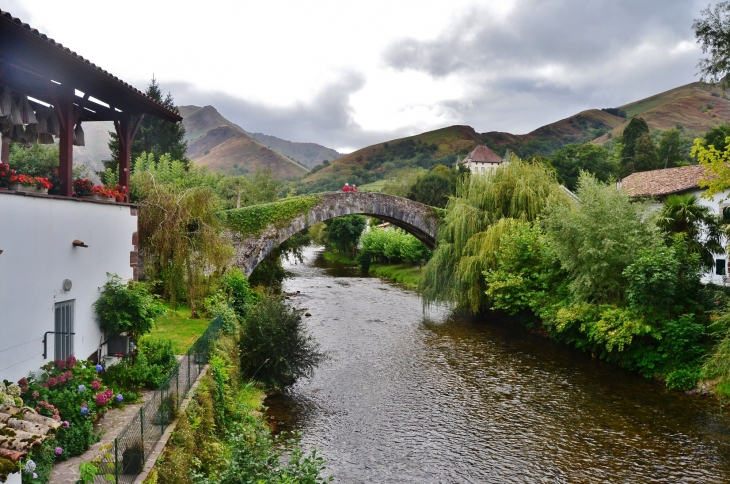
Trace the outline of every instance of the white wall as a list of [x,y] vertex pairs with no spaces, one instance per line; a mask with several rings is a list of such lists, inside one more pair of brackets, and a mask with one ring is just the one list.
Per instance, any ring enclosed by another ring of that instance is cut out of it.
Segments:
[[22,477],[21,473],[14,473],[9,475],[7,479],[6,484],[21,484],[22,482]]
[[[706,191],[698,188],[687,192],[698,197],[699,203],[704,206],[709,207],[712,212],[717,215],[721,213],[720,206],[730,205],[730,200],[725,200],[730,194],[730,190],[714,195],[712,200],[700,197]],[[705,274],[702,279],[702,283],[707,283],[712,282],[720,285],[724,284],[723,278],[728,276],[715,275],[715,269],[712,270]],[[714,255],[716,260],[723,259],[728,260],[728,253]]]
[[[42,338],[45,331],[54,331],[54,303],[75,299],[75,319],[74,354],[84,360],[97,350],[101,336],[92,306],[99,296],[99,290],[107,280],[106,272],[118,274],[124,280],[133,278],[133,271],[130,265],[130,252],[135,250],[132,238],[137,229],[137,217],[130,206],[39,196],[24,196],[0,190],[0,271],[0,380],[16,381],[54,358],[54,335],[48,336],[48,355],[44,361]],[[82,240],[89,248],[72,247],[73,239]],[[72,280],[72,288],[65,293],[62,286],[64,279]]]

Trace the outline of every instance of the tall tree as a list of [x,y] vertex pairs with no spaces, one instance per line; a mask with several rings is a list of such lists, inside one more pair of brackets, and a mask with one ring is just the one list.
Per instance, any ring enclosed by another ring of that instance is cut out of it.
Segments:
[[659,168],[659,164],[656,150],[656,146],[649,134],[644,134],[637,139],[634,148],[633,160],[627,160],[632,162],[633,171],[641,172],[644,171],[654,170]]
[[637,171],[634,167],[634,160],[636,144],[639,139],[644,135],[649,135],[649,130],[648,125],[645,120],[639,117],[634,117],[623,131],[623,147],[621,151],[620,170],[620,176],[624,177],[629,175],[635,171]]
[[694,30],[697,41],[701,46],[703,53],[709,53],[709,57],[699,60],[698,66],[702,75],[701,80],[719,84],[724,91],[730,84],[730,1],[723,1],[716,4],[714,9],[709,6],[701,12],[702,18],[694,20],[692,27]]
[[704,137],[705,145],[709,147],[710,145],[714,146],[718,150],[722,151],[726,149],[727,145],[726,138],[730,136],[730,125],[726,124],[721,125],[716,127],[706,133]]
[[615,163],[611,161],[611,155],[609,151],[603,147],[594,145],[590,143],[583,144],[570,144],[556,151],[551,159],[551,163],[556,170],[560,181],[569,189],[573,192],[576,188],[578,179],[581,171],[586,171],[592,174],[599,180],[603,182],[607,182],[611,176],[616,174]]
[[[181,161],[187,165],[189,161],[186,157],[187,143],[185,139],[185,128],[181,122],[173,123],[151,116],[145,116],[137,132],[131,148],[131,160],[136,160],[143,152],[152,153],[158,158],[164,154],[169,153],[173,159]],[[164,98],[162,91],[154,76],[144,94],[171,110],[179,114],[179,110],[170,92]],[[118,170],[119,160],[119,141],[116,133],[110,132],[110,140],[108,144],[111,152],[111,160],[103,160],[104,167],[111,169],[115,174]],[[104,178],[104,171],[98,174]]]
[[513,156],[511,163],[482,176],[473,176],[463,179],[457,187],[457,195],[449,200],[444,218],[438,233],[438,244],[432,258],[425,267],[419,284],[425,303],[446,302],[475,313],[487,309],[486,282],[484,273],[494,267],[502,235],[522,221],[532,222],[542,214],[549,200],[559,203],[569,204],[569,196],[560,187],[553,172],[545,164],[525,162]]
[[684,161],[684,157],[682,153],[682,148],[683,142],[680,131],[676,129],[670,129],[661,133],[660,140],[657,152],[658,162],[661,167],[665,167],[667,168],[679,166]]

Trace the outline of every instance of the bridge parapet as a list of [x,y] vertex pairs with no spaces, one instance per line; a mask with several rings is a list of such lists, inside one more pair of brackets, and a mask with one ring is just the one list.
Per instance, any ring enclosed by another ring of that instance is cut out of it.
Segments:
[[302,211],[289,219],[269,223],[264,229],[255,234],[244,234],[235,230],[230,230],[230,236],[236,249],[236,265],[242,269],[249,276],[256,266],[277,246],[295,234],[315,223],[346,215],[355,214],[369,215],[390,222],[415,236],[431,249],[435,246],[438,222],[438,215],[434,208],[414,201],[395,196],[369,192],[333,192],[316,195],[319,201],[304,205]]

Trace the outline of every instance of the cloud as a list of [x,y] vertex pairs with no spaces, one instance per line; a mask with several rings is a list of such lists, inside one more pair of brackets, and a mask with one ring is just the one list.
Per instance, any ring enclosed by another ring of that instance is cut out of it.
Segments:
[[391,44],[382,55],[385,64],[396,71],[418,71],[436,78],[458,77],[468,86],[464,98],[443,103],[458,110],[465,122],[482,131],[492,129],[517,132],[525,132],[587,108],[616,106],[695,80],[696,65],[700,52],[694,41],[691,22],[707,4],[701,0],[672,0],[659,3],[649,0],[517,0],[507,15],[493,16],[486,8],[473,7],[459,14],[443,32],[428,40],[404,38]]
[[349,150],[390,139],[394,134],[405,136],[408,130],[404,128],[395,132],[365,130],[354,121],[354,110],[350,102],[350,96],[363,88],[367,82],[361,73],[353,72],[344,72],[338,80],[325,86],[309,102],[298,102],[290,106],[273,106],[241,98],[222,92],[208,92],[197,89],[192,84],[180,82],[162,83],[163,90],[172,92],[176,105],[212,105],[225,117],[249,132],[260,132],[292,141],[303,142],[315,142],[337,150]]

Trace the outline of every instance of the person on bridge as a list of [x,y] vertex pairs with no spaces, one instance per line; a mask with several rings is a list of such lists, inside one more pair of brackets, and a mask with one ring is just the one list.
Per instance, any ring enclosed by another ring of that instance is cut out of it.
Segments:
[[358,190],[356,186],[356,185],[353,184],[351,191],[353,192],[357,192]]
[[352,190],[347,182],[345,185],[342,190],[344,192],[351,192]]

